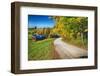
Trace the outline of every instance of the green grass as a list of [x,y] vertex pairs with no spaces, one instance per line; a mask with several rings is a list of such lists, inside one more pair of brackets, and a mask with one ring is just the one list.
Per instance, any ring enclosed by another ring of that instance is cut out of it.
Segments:
[[54,48],[53,43],[54,39],[47,39],[39,41],[32,41],[30,38],[28,41],[28,60],[42,60],[53,59],[52,53],[54,50]]

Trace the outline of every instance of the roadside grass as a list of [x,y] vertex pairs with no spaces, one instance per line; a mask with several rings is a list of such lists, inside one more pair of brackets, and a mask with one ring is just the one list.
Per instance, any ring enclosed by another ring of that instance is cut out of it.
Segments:
[[74,39],[70,40],[66,40],[62,39],[63,41],[73,45],[83,49],[88,50],[87,47],[88,49],[88,44],[85,40],[84,44],[83,44],[81,39],[73,40]]
[[54,50],[53,41],[55,40],[51,38],[47,38],[49,39],[45,39],[40,41],[32,41],[30,38],[28,41],[28,60],[46,60],[53,59],[52,53]]

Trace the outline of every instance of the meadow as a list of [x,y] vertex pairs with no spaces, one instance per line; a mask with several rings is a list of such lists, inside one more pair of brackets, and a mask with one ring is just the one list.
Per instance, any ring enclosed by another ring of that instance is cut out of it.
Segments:
[[[55,38],[48,38],[43,40],[37,41],[32,41],[32,36],[30,33],[28,37],[29,38],[28,43],[28,60],[46,60],[57,59],[58,57],[58,56],[55,51],[53,43],[54,39]],[[30,31],[31,33],[31,30]]]

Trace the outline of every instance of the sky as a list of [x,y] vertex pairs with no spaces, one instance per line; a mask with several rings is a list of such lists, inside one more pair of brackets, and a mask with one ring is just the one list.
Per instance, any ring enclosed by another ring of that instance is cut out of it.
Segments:
[[49,27],[50,28],[54,27],[55,22],[54,21],[51,17],[50,19],[50,16],[40,15],[28,15],[28,28],[33,28],[34,27],[41,28],[45,28],[43,27],[48,28]]

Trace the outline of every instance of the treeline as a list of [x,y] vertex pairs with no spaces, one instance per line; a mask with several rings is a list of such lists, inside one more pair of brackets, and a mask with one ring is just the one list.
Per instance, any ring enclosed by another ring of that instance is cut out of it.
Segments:
[[56,23],[54,29],[52,31],[53,33],[60,34],[63,39],[64,40],[68,42],[69,40],[69,42],[84,48],[87,48],[88,40],[88,35],[87,37],[88,33],[88,18],[86,17],[67,17],[61,16],[63,17],[59,16],[56,16],[52,18],[54,19]]
[[33,28],[29,28],[28,34],[36,35],[34,34],[45,35],[47,37],[51,36],[50,35],[50,31],[51,33],[52,28],[47,27],[49,28],[37,28],[36,26]]

